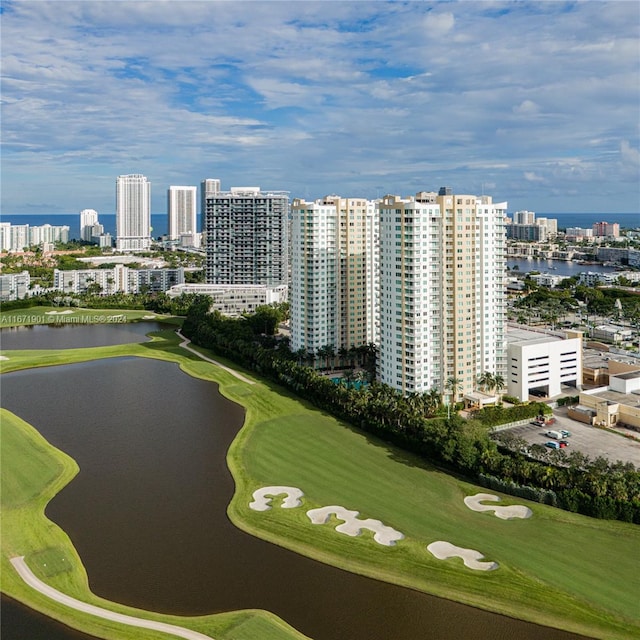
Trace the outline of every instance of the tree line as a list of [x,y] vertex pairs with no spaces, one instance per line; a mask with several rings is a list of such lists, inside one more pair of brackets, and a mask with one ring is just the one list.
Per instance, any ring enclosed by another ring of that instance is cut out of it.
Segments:
[[500,490],[594,517],[640,523],[640,473],[630,464],[612,463],[600,457],[593,460],[574,450],[571,454],[525,443],[507,435],[495,440],[488,425],[536,416],[551,411],[545,403],[533,403],[510,408],[486,409],[476,413],[472,419],[463,419],[456,411],[448,412],[451,403],[443,404],[443,395],[437,390],[405,395],[375,380],[357,385],[343,379],[337,382],[304,363],[300,353],[291,352],[287,338],[276,338],[273,331],[265,331],[266,308],[258,310],[257,320],[247,316],[237,319],[228,318],[216,312],[209,313],[209,300],[204,297],[194,301],[187,314],[182,330],[194,343],[276,382],[305,400],[363,431],[486,486],[501,486]]

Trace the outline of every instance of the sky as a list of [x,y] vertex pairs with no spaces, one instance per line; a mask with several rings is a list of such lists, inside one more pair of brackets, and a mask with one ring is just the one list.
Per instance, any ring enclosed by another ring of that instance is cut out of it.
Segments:
[[234,186],[258,186],[312,200],[328,194],[372,198],[451,186],[456,193],[493,195],[495,201],[507,201],[509,212],[526,209],[542,213],[587,212],[640,212],[640,2],[489,1],[437,2],[304,1],[74,0],[2,0],[2,102],[1,211],[7,214],[76,213],[88,207],[106,215],[115,211],[115,180],[119,174],[142,173],[152,182],[152,213],[164,213],[169,185],[199,185],[204,178],[219,178],[224,190]]

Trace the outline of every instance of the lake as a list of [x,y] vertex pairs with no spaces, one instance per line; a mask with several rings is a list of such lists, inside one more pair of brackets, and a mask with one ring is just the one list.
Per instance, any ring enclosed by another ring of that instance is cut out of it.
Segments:
[[[69,534],[87,569],[91,589],[100,596],[140,608],[184,615],[195,615],[248,608],[269,609],[314,640],[442,640],[475,639],[569,640],[580,636],[523,622],[357,575],[315,561],[241,532],[229,520],[225,512],[235,488],[226,464],[226,451],[243,423],[244,410],[219,394],[215,384],[185,375],[176,364],[141,358],[125,357],[4,374],[2,378],[2,404],[37,428],[47,440],[73,457],[82,471],[49,505],[46,514]],[[58,329],[49,328],[50,348],[56,347]]]

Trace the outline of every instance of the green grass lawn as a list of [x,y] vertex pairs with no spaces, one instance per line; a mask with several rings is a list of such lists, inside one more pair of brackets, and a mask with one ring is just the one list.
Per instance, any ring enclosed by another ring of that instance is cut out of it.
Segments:
[[158,314],[142,309],[138,310],[116,309],[93,309],[74,307],[55,307],[39,306],[26,309],[9,310],[0,312],[0,328],[13,326],[41,324],[118,324],[124,322],[133,322],[152,319],[173,324],[181,324],[182,320],[169,315]]
[[[188,374],[220,383],[222,393],[246,407],[246,423],[228,454],[237,489],[228,513],[236,525],[258,536],[336,566],[523,619],[606,639],[640,637],[640,612],[636,601],[640,588],[640,528],[625,523],[596,520],[504,495],[502,504],[527,504],[535,514],[528,520],[503,521],[488,513],[471,512],[463,503],[463,497],[486,490],[452,476],[356,430],[311,407],[276,386],[263,382],[248,386],[230,374],[179,349],[177,340],[171,332],[159,332],[152,343],[48,352],[11,352],[10,359],[0,363],[4,371],[44,364],[55,364],[122,355],[136,355],[177,361]],[[43,567],[32,567],[44,580],[76,597],[130,613],[129,609],[101,601],[88,592],[83,568],[65,534],[43,517],[44,503],[73,476],[72,462],[9,414],[9,424],[15,421],[29,443],[14,433],[6,440],[12,449],[1,474],[9,475],[7,501],[3,490],[2,590],[51,614],[52,607],[27,592],[7,566],[7,556],[16,554],[18,546],[42,557],[66,558],[74,566],[47,578]],[[379,519],[407,536],[393,548],[376,544],[368,533],[354,539],[336,532],[332,523],[312,525],[305,513],[307,509],[335,504],[359,511],[362,517]],[[219,638],[294,638],[293,631],[270,616],[245,612],[187,620],[189,626]],[[256,512],[247,508],[254,490],[263,486],[280,484],[297,486],[305,492],[302,508]],[[487,573],[468,570],[458,558],[439,562],[425,548],[437,539],[482,552],[486,560],[499,562],[500,569]],[[27,456],[52,457],[35,476],[17,471],[23,462],[18,451],[27,448]],[[105,637],[144,637],[141,631],[128,636],[120,632]],[[184,624],[180,617],[157,616],[175,624]],[[7,419],[3,416],[3,455]],[[27,521],[29,536],[23,535]]]

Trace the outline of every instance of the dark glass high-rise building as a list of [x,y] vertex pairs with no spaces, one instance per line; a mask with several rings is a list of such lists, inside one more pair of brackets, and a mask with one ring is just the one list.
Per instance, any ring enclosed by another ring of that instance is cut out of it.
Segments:
[[273,286],[288,284],[288,230],[289,192],[279,191],[262,192],[259,187],[235,187],[228,191],[220,191],[205,196],[204,203],[203,239],[206,249],[206,282],[212,284],[255,284]]

